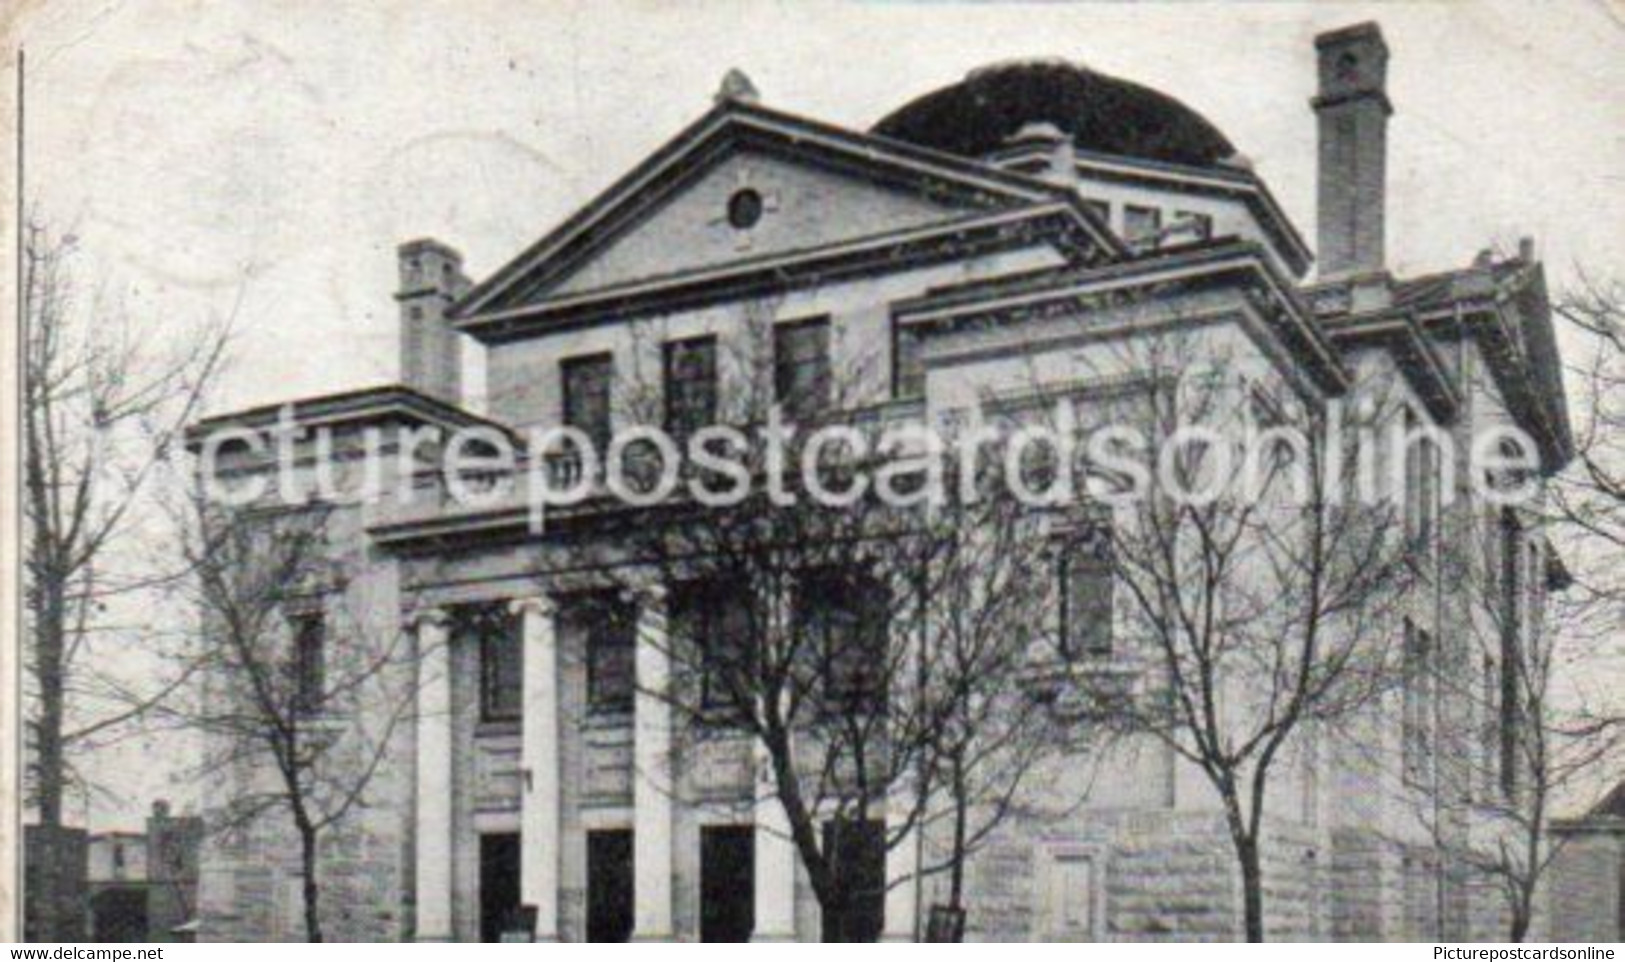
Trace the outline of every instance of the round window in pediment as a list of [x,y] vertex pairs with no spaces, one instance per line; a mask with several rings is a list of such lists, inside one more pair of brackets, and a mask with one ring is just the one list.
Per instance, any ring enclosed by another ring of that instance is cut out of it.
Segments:
[[727,217],[729,225],[738,230],[746,230],[755,226],[761,218],[764,208],[763,198],[759,192],[750,188],[743,188],[733,193],[727,204]]

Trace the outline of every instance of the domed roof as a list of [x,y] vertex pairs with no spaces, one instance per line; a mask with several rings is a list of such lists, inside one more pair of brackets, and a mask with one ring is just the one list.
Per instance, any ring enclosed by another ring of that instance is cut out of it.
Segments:
[[876,134],[959,155],[978,157],[991,153],[1026,125],[1047,122],[1070,136],[1081,150],[1189,165],[1209,166],[1237,155],[1228,139],[1202,116],[1171,97],[1133,83],[1094,72],[1083,66],[1057,61],[1001,63],[970,72],[964,80],[919,97],[882,119],[872,130]]

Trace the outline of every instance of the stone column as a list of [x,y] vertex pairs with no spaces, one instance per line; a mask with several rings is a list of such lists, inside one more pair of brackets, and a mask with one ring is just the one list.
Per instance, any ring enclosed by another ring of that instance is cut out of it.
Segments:
[[754,746],[753,758],[756,777],[754,812],[754,928],[752,942],[795,942],[795,869],[797,857],[791,837],[788,818],[775,794],[770,760],[766,749],[757,741]]
[[[884,925],[881,942],[912,942],[917,941],[920,832],[916,824],[886,852],[886,877],[888,885],[884,908]],[[914,786],[904,783],[894,788],[888,800],[888,823],[892,826],[904,825],[912,815]]]
[[522,780],[521,819],[521,903],[537,908],[536,942],[558,941],[558,899],[561,840],[560,826],[561,788],[556,608],[546,595],[514,600],[511,607],[520,619],[524,672],[521,764]]
[[665,586],[656,584],[645,591],[639,607],[634,640],[637,687],[635,698],[634,748],[635,770],[633,790],[634,803],[635,941],[672,941],[675,937],[673,917],[673,797],[675,786],[672,759],[673,729],[669,691],[671,667]]
[[454,935],[452,924],[453,805],[451,675],[448,617],[442,609],[429,609],[417,613],[414,619],[418,659],[416,733],[416,811],[414,865],[416,901],[415,939],[421,942],[451,941]]

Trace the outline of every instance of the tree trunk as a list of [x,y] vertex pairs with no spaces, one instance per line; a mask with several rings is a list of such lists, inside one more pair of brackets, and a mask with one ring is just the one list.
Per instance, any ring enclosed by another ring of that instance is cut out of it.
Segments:
[[960,754],[955,754],[953,761],[953,786],[955,810],[949,905],[956,910],[962,907],[964,864],[966,858],[968,805]]
[[36,588],[40,595],[34,634],[34,659],[39,705],[33,735],[35,750],[35,800],[41,824],[53,829],[62,825],[65,789],[65,760],[63,746],[64,698],[64,676],[63,667],[65,623],[64,585],[47,574]]
[[1234,838],[1242,878],[1246,939],[1250,942],[1265,942],[1261,860],[1257,839],[1251,834],[1238,834]]
[[319,943],[324,941],[319,914],[319,887],[317,879],[317,831],[302,814],[296,817],[300,834],[301,846],[302,888],[303,911],[307,942]]
[[1532,900],[1524,893],[1520,893],[1520,897],[1513,903],[1509,926],[1508,941],[1514,943],[1522,943],[1527,937],[1531,926],[1532,906]]

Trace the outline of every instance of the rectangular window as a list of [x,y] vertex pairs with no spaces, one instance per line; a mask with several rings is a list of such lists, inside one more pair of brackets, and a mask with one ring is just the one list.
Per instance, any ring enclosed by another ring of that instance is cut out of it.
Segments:
[[613,357],[609,352],[567,359],[561,362],[561,371],[563,402],[563,417],[565,425],[579,429],[589,437],[601,456],[608,446],[612,428],[611,413],[611,391],[613,375]]
[[1124,212],[1125,223],[1124,228],[1125,240],[1132,246],[1153,246],[1161,229],[1161,211],[1155,208],[1133,205],[1127,205]]
[[810,420],[827,410],[831,402],[830,365],[830,323],[827,317],[780,324],[774,328],[774,361],[775,395],[789,420],[796,421]]
[[1523,614],[1522,541],[1521,526],[1513,509],[1504,507],[1501,514],[1499,556],[1501,567],[1500,579],[1502,591],[1501,606],[1500,696],[1499,705],[1500,785],[1503,795],[1509,799],[1515,798],[1519,787],[1521,737],[1521,711],[1523,687],[1520,675],[1524,655],[1521,628]]
[[1422,434],[1422,420],[1411,410],[1407,409],[1405,416],[1405,463],[1404,521],[1408,542],[1412,551],[1424,557],[1430,555],[1435,539],[1440,496],[1438,472],[1439,458],[1432,440]]
[[325,622],[321,613],[301,614],[292,620],[293,642],[291,669],[293,685],[293,706],[296,713],[302,715],[316,715],[323,709],[325,690]]
[[926,379],[920,336],[917,330],[903,325],[893,320],[893,396],[898,399],[921,398],[925,395]]
[[1109,529],[1097,528],[1067,533],[1058,540],[1060,591],[1060,655],[1066,660],[1110,656],[1113,645],[1113,610],[1115,577]]
[[810,632],[820,659],[820,673],[829,707],[877,711],[885,706],[888,661],[889,594],[883,586],[867,576],[821,570],[803,577],[797,593],[796,620]]
[[1426,786],[1431,779],[1434,748],[1433,740],[1434,722],[1434,654],[1431,634],[1406,618],[1404,625],[1404,695],[1402,732],[1404,773],[1409,784]]
[[822,937],[824,942],[876,942],[883,931],[886,885],[886,835],[884,822],[878,821],[832,820],[824,824],[823,838],[824,848],[839,887],[846,895],[843,911],[825,913],[822,918]]
[[677,586],[672,593],[671,608],[676,635],[697,654],[700,666],[698,682],[701,710],[744,715],[752,710],[751,700],[755,687],[751,674],[755,667],[752,655],[755,646],[754,617],[746,593],[717,581],[696,581]]
[[1181,227],[1182,233],[1181,240],[1207,241],[1213,237],[1213,220],[1211,216],[1206,214],[1188,211],[1178,211],[1175,216],[1175,223]]
[[667,342],[664,347],[664,383],[665,427],[668,433],[679,439],[687,437],[699,429],[715,423],[717,412],[716,338],[711,335]]
[[1482,660],[1480,728],[1481,747],[1481,772],[1480,785],[1481,797],[1487,800],[1493,798],[1498,784],[1500,727],[1499,717],[1500,693],[1500,675],[1498,663],[1491,655],[1485,655]]
[[584,607],[587,624],[586,638],[588,703],[594,713],[618,713],[632,711],[635,690],[635,663],[636,623],[633,613],[624,605],[611,598],[595,598]]
[[470,645],[475,647],[479,659],[480,715],[482,721],[511,721],[521,718],[523,703],[523,649],[518,616],[509,611],[506,602],[492,602],[460,606],[453,610],[452,639],[453,646]]

